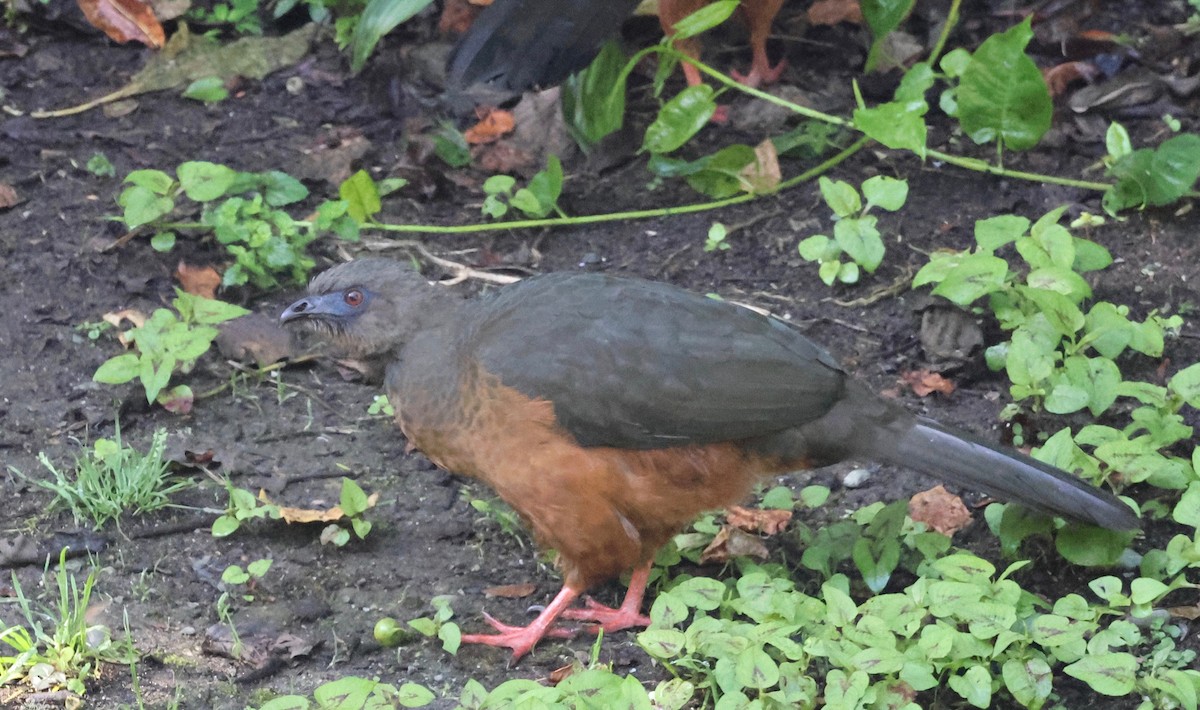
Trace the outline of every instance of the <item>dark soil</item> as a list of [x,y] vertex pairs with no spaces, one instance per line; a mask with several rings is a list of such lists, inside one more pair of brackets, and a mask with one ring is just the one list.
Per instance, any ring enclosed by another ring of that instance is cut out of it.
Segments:
[[[413,76],[416,50],[433,47],[426,17],[387,42],[364,75],[353,77],[327,37],[302,64],[239,87],[230,100],[208,107],[167,92],[138,96],[136,110],[112,119],[98,109],[68,118],[35,121],[28,112],[78,103],[121,86],[142,66],[149,52],[56,26],[0,31],[0,47],[24,45],[23,56],[0,54],[0,182],[13,186],[23,202],[0,212],[0,332],[6,356],[0,363],[0,446],[4,465],[38,475],[37,453],[68,466],[84,442],[112,435],[118,414],[125,439],[143,448],[157,426],[171,431],[171,454],[212,451],[215,472],[287,505],[317,507],[335,504],[343,474],[381,496],[368,539],[339,548],[319,543],[320,527],[257,523],[221,540],[208,533],[212,515],[193,509],[130,518],[99,533],[80,531],[66,512],[46,513],[50,495],[6,471],[0,474],[2,544],[25,551],[0,554],[30,596],[44,596],[43,561],[66,543],[95,550],[100,572],[98,619],[120,630],[124,611],[142,660],[138,671],[143,697],[152,708],[178,696],[186,708],[241,708],[271,692],[308,692],[319,683],[351,674],[418,683],[454,698],[469,677],[492,687],[511,677],[539,678],[589,651],[591,640],[548,641],[511,671],[501,650],[469,647],[450,657],[434,642],[420,638],[394,652],[373,641],[372,626],[383,615],[405,620],[430,614],[429,598],[454,594],[456,618],[468,631],[482,630],[481,610],[514,622],[555,593],[560,579],[526,539],[507,535],[470,505],[470,498],[490,498],[487,489],[437,469],[419,453],[406,454],[404,439],[388,419],[366,415],[375,389],[345,381],[328,362],[289,367],[273,378],[241,374],[213,353],[185,379],[203,397],[185,417],[148,407],[139,389],[95,384],[91,374],[120,348],[111,338],[90,341],[76,326],[125,307],[153,310],[171,298],[176,263],[221,264],[223,253],[211,240],[183,243],[170,254],[155,253],[143,237],[116,244],[124,229],[110,220],[124,174],[141,167],[171,170],[183,160],[210,160],[245,170],[279,170],[304,176],[310,149],[353,133],[370,143],[358,164],[377,177],[404,174],[423,187],[388,199],[382,222],[450,224],[478,222],[482,173],[411,164],[408,129],[441,111]],[[538,271],[587,268],[650,277],[756,304],[789,318],[878,390],[898,390],[899,373],[928,366],[917,339],[922,298],[906,290],[862,306],[837,305],[884,288],[923,265],[929,250],[970,246],[974,220],[1008,212],[1036,218],[1059,204],[1100,215],[1099,196],[1086,191],[984,176],[882,150],[862,152],[833,174],[856,184],[876,173],[908,179],[911,198],[902,212],[882,218],[890,249],[882,267],[857,287],[829,290],[795,251],[800,238],[831,229],[829,215],[812,184],[722,212],[536,233],[517,232],[422,240],[432,252],[478,267],[506,258]],[[1139,318],[1151,311],[1185,314],[1184,338],[1170,341],[1162,362],[1128,362],[1142,376],[1163,379],[1200,356],[1192,313],[1200,300],[1200,244],[1195,210],[1136,213],[1091,232],[1118,260],[1095,283],[1097,298],[1128,304]],[[772,45],[790,59],[785,79],[821,109],[846,114],[854,107],[850,84],[864,58],[858,35],[850,29],[810,29],[805,40]],[[253,668],[211,651],[222,570],[264,557],[275,560],[254,601],[238,613],[238,630],[250,643],[291,633],[312,650]],[[561,204],[569,215],[650,208],[698,201],[687,187],[670,181],[655,187],[640,158],[595,175],[573,168]],[[1008,396],[1004,382],[977,365],[951,373],[958,387],[951,396],[901,395],[912,409],[1002,440],[997,414]],[[1105,152],[1091,119],[1062,114],[1043,148],[1005,158],[1009,168],[1078,176]],[[932,482],[884,469],[858,490],[839,486],[846,468],[793,477],[797,487],[813,479],[835,488],[823,516],[926,489]],[[1028,589],[1055,596],[1083,588],[1089,575],[1059,565],[1051,549],[1033,548],[1037,568],[1020,579]],[[605,639],[602,658],[648,682],[663,676],[626,633]],[[1111,3],[1088,27],[1120,31],[1183,18],[1148,15],[1147,3]],[[92,707],[134,702],[128,671],[113,666],[88,687]],[[284,292],[229,291],[222,296],[273,318],[300,288]],[[763,135],[741,131],[735,126],[706,129],[696,154],[733,141],[757,143]],[[956,42],[968,46],[1004,26],[1002,17],[968,17]],[[180,501],[199,508],[224,508],[224,490],[192,470],[203,485]],[[705,234],[714,219],[735,227],[728,251],[703,252]],[[997,546],[980,521],[961,536],[961,544],[995,559]],[[484,598],[484,588],[533,580],[538,590],[520,600]],[[1151,120],[1126,119],[1138,144],[1158,143],[1161,111]],[[936,129],[931,145],[992,156],[945,129]],[[115,163],[117,178],[98,178],[82,167],[98,151]],[[1060,680],[1067,708],[1097,703],[1085,689]],[[1170,110],[1190,132],[1199,130],[1195,98]],[[314,245],[324,267],[349,248],[330,239]],[[1178,529],[1158,525],[1138,548],[1161,547]],[[643,121],[653,106],[643,91],[634,98],[635,120]],[[601,600],[616,601],[622,589],[616,583],[595,591]],[[331,185],[308,183],[321,200],[334,194]],[[742,66],[744,54],[731,51],[717,61]],[[789,160],[785,176],[811,166]]]

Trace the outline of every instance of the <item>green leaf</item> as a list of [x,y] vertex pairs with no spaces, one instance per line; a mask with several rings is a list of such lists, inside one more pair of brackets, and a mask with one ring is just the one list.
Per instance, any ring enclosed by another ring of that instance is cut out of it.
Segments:
[[855,188],[845,181],[834,181],[822,175],[819,179],[819,188],[824,200],[837,216],[844,219],[857,215],[862,209],[861,199]]
[[968,256],[959,261],[938,286],[933,289],[932,294],[944,297],[961,306],[967,306],[983,296],[1002,288],[1008,272],[1008,265],[1005,260],[986,253],[976,253]]
[[1063,557],[1072,563],[1083,566],[1111,566],[1117,562],[1133,537],[1133,533],[1104,530],[1093,526],[1078,524],[1070,524],[1060,530],[1055,539],[1056,548]]
[[891,149],[912,151],[921,158],[925,157],[927,137],[927,128],[924,118],[928,106],[923,101],[894,101],[867,108],[857,108],[853,113],[854,127],[873,139]]
[[1044,80],[1036,64],[1023,52],[1032,36],[1031,17],[1003,33],[991,36],[982,43],[963,73],[957,93],[959,119],[964,131],[978,144],[998,140],[1009,149],[1022,150],[1034,147],[1050,126],[1053,104]]
[[339,197],[346,202],[348,206],[347,212],[358,224],[364,224],[380,211],[382,207],[378,190],[374,181],[365,170],[359,170],[344,181],[339,187]]
[[1189,191],[1200,175],[1200,136],[1192,134],[1183,134],[1165,141],[1155,149],[1140,149],[1123,156],[1111,166],[1110,173],[1118,178],[1118,182],[1104,197],[1104,208],[1112,213],[1131,207],[1155,206],[1173,203]]
[[902,208],[908,197],[908,186],[905,180],[892,178],[887,176],[880,175],[869,178],[862,183],[863,194],[867,201],[869,210],[871,205],[876,205],[885,210],[894,212]]
[[976,242],[981,249],[992,252],[1015,241],[1027,233],[1031,223],[1027,218],[1016,215],[1001,215],[994,217],[976,221],[974,231],[974,235]]
[[706,611],[714,610],[718,608],[726,593],[726,587],[718,580],[706,577],[695,577],[681,583],[671,590],[673,594],[689,607]]
[[215,537],[219,538],[228,536],[237,530],[240,526],[240,521],[237,517],[227,514],[219,517],[214,521],[211,530],[211,534]]
[[[882,55],[887,46],[885,40],[888,34],[895,30],[908,15],[916,0],[863,0],[860,4],[863,17],[871,30],[873,40],[864,71],[871,72],[876,70],[884,59]],[[896,64],[893,60],[888,64]]]
[[169,214],[175,207],[174,200],[168,197],[161,196],[150,189],[140,185],[135,185],[124,190],[118,198],[118,204],[124,208],[122,218],[128,228],[132,230],[143,225],[151,223]]
[[704,32],[726,21],[738,7],[740,0],[721,0],[706,5],[673,24],[673,36],[676,41],[689,38]]
[[158,231],[150,240],[151,247],[156,251],[161,252],[167,252],[174,248],[176,240],[176,236],[173,232],[167,231]]
[[686,88],[665,104],[654,121],[646,130],[642,149],[651,153],[669,153],[679,148],[707,125],[716,110],[713,88],[704,84]]
[[1200,409],[1200,363],[1196,363],[1178,372],[1172,376],[1168,383],[1169,389],[1180,396],[1192,407]]
[[1011,658],[1005,661],[1002,668],[1002,676],[1006,687],[1016,700],[1024,707],[1038,707],[1049,697],[1052,687],[1052,671],[1048,663],[1040,657],[1024,659]]
[[1119,159],[1133,152],[1132,143],[1128,132],[1120,123],[1114,122],[1110,124],[1106,134],[1105,145],[1110,158]]
[[233,185],[237,174],[234,170],[226,166],[202,161],[191,161],[180,164],[176,172],[182,188],[187,197],[198,202],[209,202],[217,199],[225,195],[229,187]]
[[[1192,481],[1172,512],[1172,518],[1178,523],[1200,529],[1200,482]],[[1200,452],[1200,446],[1195,450]]]
[[126,353],[114,357],[102,363],[93,376],[93,380],[105,384],[122,384],[130,381],[139,375],[140,368],[140,357],[134,353]]
[[1111,254],[1105,247],[1092,241],[1075,236],[1074,240],[1076,256],[1075,261],[1072,267],[1075,271],[1082,273],[1101,270],[1107,268],[1113,261]]
[[270,171],[260,175],[264,192],[264,199],[267,204],[276,207],[297,203],[308,197],[309,191],[300,181],[284,172],[280,171]]
[[951,675],[948,680],[949,686],[970,704],[979,708],[988,708],[991,704],[991,675],[985,667],[976,665],[970,667],[961,675]]
[[1135,686],[1137,670],[1139,666],[1137,658],[1128,653],[1101,653],[1086,656],[1078,661],[1067,666],[1063,669],[1065,673],[1088,684],[1092,689],[1101,694],[1111,696],[1125,696],[1132,692]]
[[369,0],[355,27],[350,44],[351,62],[352,72],[357,73],[363,68],[367,59],[380,39],[394,28],[417,14],[430,4],[433,0]]
[[834,260],[822,262],[818,270],[818,274],[822,281],[828,286],[832,286],[837,279],[842,267],[841,262]]
[[[428,689],[416,683],[410,682],[404,682],[396,692],[396,700],[405,707],[422,707],[433,702],[436,696]],[[457,631],[457,626],[453,624],[448,624],[442,628],[452,627]],[[456,653],[457,643],[454,651],[447,647],[446,650],[452,654]],[[448,642],[443,637],[444,647]]]
[[340,506],[344,514],[349,517],[354,517],[360,515],[368,509],[369,505],[368,496],[356,482],[348,478],[343,478],[340,499]]
[[532,212],[524,209],[517,204],[517,196],[514,195],[513,205],[530,215],[539,218],[547,215],[554,210],[561,192],[563,180],[563,172],[561,162],[556,155],[550,154],[547,159],[547,167],[533,176],[530,180],[527,189],[529,193],[536,201],[536,209]]
[[249,563],[246,568],[246,572],[251,576],[257,578],[262,578],[269,570],[273,563],[273,560],[269,558],[263,558]]
[[735,676],[742,687],[762,689],[768,688],[777,684],[780,676],[778,665],[762,648],[752,647],[737,655],[735,666]]
[[873,215],[868,215],[858,218],[850,218],[839,220],[834,226],[834,236],[837,243],[854,261],[869,273],[873,273],[882,261],[885,253],[885,247],[878,231],[875,227],[876,221]]
[[182,97],[207,103],[215,103],[225,100],[230,95],[222,78],[218,76],[211,76],[198,79],[190,83],[183,91]]
[[149,190],[157,195],[165,195],[169,193],[174,184],[174,180],[165,172],[158,170],[145,169],[131,172],[126,177],[124,182]]
[[815,235],[802,240],[798,245],[798,252],[806,261],[821,261],[829,258],[829,252],[830,246],[835,243],[828,237],[824,235]]
[[678,655],[684,648],[686,644],[686,638],[683,632],[676,629],[669,629],[652,628],[638,634],[637,639],[640,646],[653,657],[661,659],[669,659]]
[[627,61],[617,42],[610,40],[603,45],[595,60],[584,70],[567,78],[561,86],[562,114],[573,137],[585,151],[622,127],[626,104],[626,77],[624,70]]

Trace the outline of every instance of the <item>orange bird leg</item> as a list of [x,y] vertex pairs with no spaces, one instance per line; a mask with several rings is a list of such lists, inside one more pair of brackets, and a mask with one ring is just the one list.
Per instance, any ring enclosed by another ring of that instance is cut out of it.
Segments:
[[731,76],[747,86],[756,87],[777,82],[786,64],[783,60],[772,68],[766,52],[766,45],[774,19],[778,13],[782,4],[782,0],[742,0],[740,7],[746,20],[749,31],[752,54],[752,62],[750,72],[744,75],[732,70]]
[[635,627],[645,627],[650,625],[650,619],[641,613],[641,607],[650,572],[652,562],[648,561],[633,571],[627,592],[621,606],[615,609],[600,604],[589,598],[585,600],[585,609],[566,609],[560,614],[563,618],[593,623],[592,630],[602,629],[607,633]]
[[504,624],[485,613],[485,620],[500,633],[494,634],[467,634],[461,636],[461,643],[506,647],[513,650],[511,665],[531,651],[541,639],[547,636],[563,638],[571,638],[574,634],[572,630],[552,628],[555,621],[582,592],[565,585],[547,607],[527,626],[521,627]]

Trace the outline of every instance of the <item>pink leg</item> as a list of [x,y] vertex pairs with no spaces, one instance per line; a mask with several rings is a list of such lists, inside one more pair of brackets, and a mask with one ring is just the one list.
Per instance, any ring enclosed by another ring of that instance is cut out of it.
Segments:
[[630,583],[625,597],[620,607],[615,609],[600,604],[588,598],[583,609],[565,609],[560,616],[569,619],[595,623],[594,629],[602,629],[607,633],[635,627],[645,627],[650,625],[650,619],[641,613],[641,607],[650,572],[650,561],[635,569],[631,576]]
[[750,72],[745,75],[731,71],[732,76],[741,83],[755,88],[778,81],[785,66],[783,61],[772,67],[766,52],[766,43],[769,37],[773,21],[780,9],[783,0],[758,0],[749,4],[745,2],[741,5],[750,33],[750,43],[752,50],[752,62]]
[[511,648],[513,653],[510,665],[514,664],[523,656],[530,652],[543,637],[547,636],[565,638],[571,638],[573,631],[552,628],[555,621],[572,602],[580,595],[580,591],[565,585],[552,601],[528,626],[524,627],[506,625],[485,614],[486,620],[500,633],[494,634],[466,634],[461,637],[461,642],[467,644],[478,644]]

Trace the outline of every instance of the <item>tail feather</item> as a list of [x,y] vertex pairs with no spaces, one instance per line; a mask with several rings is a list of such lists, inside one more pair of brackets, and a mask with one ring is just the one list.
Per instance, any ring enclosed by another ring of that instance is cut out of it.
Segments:
[[963,432],[952,432],[931,421],[920,420],[899,438],[897,448],[879,455],[889,462],[1027,506],[1040,512],[1116,530],[1129,530],[1139,528],[1139,519],[1129,507],[1109,492],[1097,488],[1059,469],[1012,450],[1005,451]]

